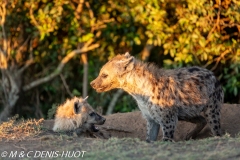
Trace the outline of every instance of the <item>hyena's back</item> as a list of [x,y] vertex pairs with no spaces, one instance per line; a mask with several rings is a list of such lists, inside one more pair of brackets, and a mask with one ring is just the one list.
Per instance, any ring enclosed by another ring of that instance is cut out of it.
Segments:
[[[218,80],[216,78],[212,72],[206,69],[194,66],[196,67],[188,67],[170,70],[161,70],[154,73],[154,77],[158,77],[157,82],[152,82],[154,87],[152,92],[157,96],[153,96],[152,101],[163,107],[184,107],[189,106],[187,107],[196,106],[206,106],[212,103],[222,103],[223,99],[223,91]],[[194,110],[193,113],[194,115]]]
[[[211,102],[215,100],[221,102],[223,102],[223,90],[219,82],[216,78],[212,72],[206,69],[195,66],[193,67],[188,67],[177,69],[174,72],[176,79],[179,83],[177,88],[185,94],[197,92],[197,96],[201,96],[202,100],[201,99],[201,103],[207,102]],[[194,99],[196,95],[189,95],[189,99],[190,98]],[[194,103],[197,104],[196,100]]]

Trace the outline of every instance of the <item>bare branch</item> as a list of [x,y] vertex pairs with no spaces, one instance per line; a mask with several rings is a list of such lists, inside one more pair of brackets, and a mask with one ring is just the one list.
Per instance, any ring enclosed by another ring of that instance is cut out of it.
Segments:
[[80,0],[79,3],[79,4],[77,8],[77,12],[80,13],[82,12],[82,8],[84,1],[85,0]]
[[232,49],[228,49],[226,50],[223,52],[222,52],[220,56],[215,59],[216,63],[211,69],[211,71],[215,70],[217,67],[217,66],[222,58],[223,60],[224,58],[224,56],[232,51],[230,50]]
[[27,43],[30,39],[30,36],[27,37],[27,38],[21,46],[17,49],[19,53],[20,51],[21,53],[21,51],[23,48]]
[[231,49],[229,49],[225,50],[224,52],[222,52],[220,56],[216,58],[212,61],[208,61],[204,66],[201,67],[206,68],[215,61],[216,61],[215,65],[209,70],[214,71],[217,67],[220,61],[225,58],[224,56],[232,51]]
[[25,62],[23,67],[18,70],[17,74],[19,75],[23,73],[30,65],[34,63],[33,56],[33,52],[32,41],[30,41],[30,46],[29,50],[30,54],[29,59]]
[[75,17],[78,19],[82,18],[80,16],[80,14],[82,11],[84,0],[79,0],[74,2],[78,3],[78,5],[74,13]]
[[23,73],[30,65],[34,63],[34,60],[32,58],[26,61],[24,66],[18,70],[17,74],[19,75]]
[[35,26],[36,26],[39,31],[40,29],[39,25],[35,18],[33,14],[33,9],[31,5],[30,12],[30,17],[34,25]]
[[114,19],[112,18],[110,19],[99,21],[93,26],[92,25],[92,29],[90,30],[94,31],[104,28],[106,28],[106,23],[114,22]]
[[99,44],[91,44],[93,45],[86,47],[84,44],[83,48],[74,50],[65,56],[61,61],[56,69],[49,75],[42,78],[36,80],[32,82],[31,83],[24,86],[23,87],[23,91],[27,91],[39,85],[47,82],[51,80],[60,74],[66,63],[76,55],[79,54],[84,53],[88,51],[92,50],[99,47]]
[[[94,21],[91,21],[91,32],[93,33],[95,31],[106,27],[106,23],[113,22],[114,20],[112,17],[111,19],[107,19],[99,21],[94,20],[96,21],[92,22]],[[88,1],[86,1],[85,4],[88,9],[89,14],[90,18],[90,19],[94,19],[94,13]]]
[[70,96],[71,97],[75,96],[70,92],[70,91],[65,79],[63,75],[61,74],[60,73],[60,77],[67,92]]
[[213,63],[211,62],[214,62],[209,60],[206,64],[201,67],[206,68],[211,64]]
[[117,91],[114,95],[109,105],[107,110],[106,115],[112,114],[113,112],[113,110],[117,102],[117,101],[122,94],[123,94],[123,90],[119,90],[121,89],[117,90]]
[[85,43],[83,47],[84,48],[90,47],[88,46],[91,45],[93,41],[93,39],[89,39],[91,40],[87,40],[89,41]]
[[94,14],[92,10],[88,1],[84,3],[86,4],[86,5],[89,10],[89,14],[91,19],[95,18],[94,17]]
[[198,65],[201,65],[201,63],[196,54],[195,53],[194,51],[192,54],[194,57]]
[[210,38],[212,34],[215,30],[217,28],[219,28],[220,17],[221,11],[221,0],[219,0],[219,5],[218,3],[219,6],[217,15],[217,19],[216,22],[211,30],[208,34],[206,42],[206,46],[205,44],[206,47],[207,45],[211,40]]
[[36,105],[35,116],[39,119],[44,117],[44,116],[40,108],[40,101],[39,96],[40,98],[39,93],[39,92],[37,89],[36,94],[36,103],[35,107]]
[[6,69],[8,65],[7,62],[6,53],[5,55],[4,51],[0,50],[0,54],[1,52],[0,57],[0,67],[1,71],[2,69]]
[[[91,20],[90,19],[91,30],[92,34],[94,31],[94,27],[96,20],[94,20],[94,14],[93,10],[92,10],[90,5],[88,1],[86,1],[85,4],[88,9],[90,18]],[[95,21],[92,21],[93,20]]]

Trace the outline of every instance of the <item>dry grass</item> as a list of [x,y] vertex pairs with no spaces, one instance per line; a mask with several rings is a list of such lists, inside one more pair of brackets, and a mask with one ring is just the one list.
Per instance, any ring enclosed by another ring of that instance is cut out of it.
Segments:
[[18,120],[17,122],[18,115],[17,115],[13,117],[6,122],[2,122],[0,125],[0,140],[6,139],[7,140],[12,140],[16,139],[20,140],[30,136],[36,135],[40,133],[41,132],[41,128],[40,124],[42,123],[44,119],[37,120],[33,119],[27,120]]

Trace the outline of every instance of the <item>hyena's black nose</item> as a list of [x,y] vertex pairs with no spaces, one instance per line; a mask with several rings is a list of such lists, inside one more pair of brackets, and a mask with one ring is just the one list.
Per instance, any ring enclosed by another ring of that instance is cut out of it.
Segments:
[[103,124],[104,122],[105,124],[106,118],[103,118],[102,122],[103,120]]

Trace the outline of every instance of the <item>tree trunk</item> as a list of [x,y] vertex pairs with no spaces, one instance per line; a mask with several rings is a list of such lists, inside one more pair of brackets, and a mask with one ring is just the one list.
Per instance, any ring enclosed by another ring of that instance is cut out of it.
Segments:
[[[5,96],[4,99],[4,108],[0,115],[0,121],[6,121],[17,102],[18,98],[19,100],[19,96],[21,81],[21,76],[17,74],[13,74],[16,72],[9,73],[11,72],[6,69],[2,69],[2,86],[4,90],[4,92],[3,90]],[[15,77],[16,76],[18,77]]]
[[15,98],[11,100],[11,104],[8,104],[4,105],[4,108],[0,115],[0,122],[3,121],[7,121],[9,116],[10,116],[11,113],[19,97],[15,95],[14,96]]
[[113,110],[117,102],[117,101],[122,94],[123,94],[123,90],[120,89],[118,90],[117,91],[114,95],[108,107],[108,109],[106,113],[106,115],[109,115],[113,113]]

